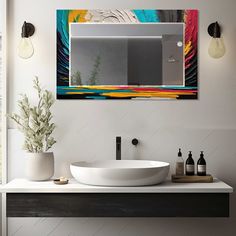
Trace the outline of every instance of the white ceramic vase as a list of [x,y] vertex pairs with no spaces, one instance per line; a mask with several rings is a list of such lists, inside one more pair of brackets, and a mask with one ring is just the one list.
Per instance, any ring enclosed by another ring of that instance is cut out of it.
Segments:
[[27,153],[26,156],[26,176],[29,180],[36,181],[42,181],[50,179],[54,174],[54,157],[53,152],[43,152],[41,153]]

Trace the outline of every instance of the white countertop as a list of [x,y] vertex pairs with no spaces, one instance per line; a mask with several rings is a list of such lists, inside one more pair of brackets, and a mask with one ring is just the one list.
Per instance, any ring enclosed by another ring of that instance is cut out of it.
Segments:
[[52,182],[54,181],[49,181],[35,182],[29,181],[25,179],[14,179],[7,184],[0,186],[0,192],[5,193],[173,193],[229,193],[233,192],[233,188],[225,183],[215,178],[213,183],[172,183],[171,181],[167,181],[161,184],[153,186],[127,187],[112,187],[92,186],[81,184],[72,179],[69,180],[69,184],[65,185],[57,185]]

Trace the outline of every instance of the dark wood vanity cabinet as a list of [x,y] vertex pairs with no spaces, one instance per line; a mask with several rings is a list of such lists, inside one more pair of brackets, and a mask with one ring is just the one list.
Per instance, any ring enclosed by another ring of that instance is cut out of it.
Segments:
[[10,217],[229,217],[229,193],[7,193],[7,216]]
[[85,185],[79,183],[71,178],[68,185],[55,185],[52,181],[32,182],[25,179],[15,179],[0,187],[1,192],[6,194],[6,213],[8,217],[229,217],[230,213],[229,201],[233,188],[222,181],[214,179],[213,183],[190,183],[186,184],[180,183],[173,183],[168,180],[159,185],[153,186],[119,187],[109,187]]

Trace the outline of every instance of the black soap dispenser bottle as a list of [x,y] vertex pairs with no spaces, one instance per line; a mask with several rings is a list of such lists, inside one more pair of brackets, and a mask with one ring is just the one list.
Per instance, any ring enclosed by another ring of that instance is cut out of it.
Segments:
[[205,162],[203,151],[201,151],[200,157],[197,163],[197,175],[200,176],[206,176],[206,160]]
[[193,152],[189,151],[188,157],[186,161],[186,167],[185,165],[186,175],[190,176],[193,175],[194,175],[195,171],[194,172],[195,167],[194,165],[194,161],[192,157],[192,153]]

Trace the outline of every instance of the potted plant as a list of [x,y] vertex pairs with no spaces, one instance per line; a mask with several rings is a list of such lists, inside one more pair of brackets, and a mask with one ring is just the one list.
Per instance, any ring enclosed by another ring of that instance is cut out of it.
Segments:
[[28,179],[35,181],[40,181],[49,179],[53,176],[54,172],[54,157],[53,152],[48,152],[49,150],[56,142],[52,135],[56,125],[52,121],[52,114],[50,110],[54,102],[54,98],[52,93],[50,91],[42,89],[39,83],[38,77],[35,77],[33,82],[34,86],[32,87],[37,91],[38,101],[37,105],[30,104],[29,100],[26,94],[22,95],[22,99],[18,100],[19,114],[14,113],[9,115],[10,119],[14,121],[17,125],[19,130],[24,134],[24,142],[23,149],[27,150],[26,159],[26,175]]

